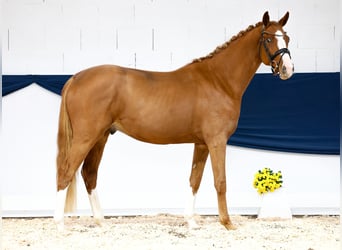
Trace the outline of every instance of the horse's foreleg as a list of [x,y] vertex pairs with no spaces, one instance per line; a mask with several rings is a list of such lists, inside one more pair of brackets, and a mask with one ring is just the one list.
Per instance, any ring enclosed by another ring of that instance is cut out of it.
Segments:
[[190,228],[197,228],[198,226],[193,217],[194,215],[195,203],[197,191],[198,191],[202,178],[205,165],[208,155],[209,151],[207,146],[203,144],[195,144],[193,158],[191,173],[190,178],[190,186],[189,199],[185,209],[185,218],[187,221]]
[[230,230],[236,229],[232,223],[228,214],[226,196],[226,179],[225,166],[226,146],[226,142],[225,140],[221,142],[212,143],[214,144],[209,145],[209,149],[211,160],[214,178],[214,183],[217,194],[218,204],[219,216],[221,224]]
[[88,194],[89,199],[93,214],[94,220],[95,218],[96,223],[100,225],[103,219],[103,215],[98,197],[96,189],[97,179],[97,175],[99,166],[102,156],[104,148],[106,142],[108,137],[108,133],[103,137],[101,138],[89,152],[87,156],[84,161],[81,172],[83,177]]

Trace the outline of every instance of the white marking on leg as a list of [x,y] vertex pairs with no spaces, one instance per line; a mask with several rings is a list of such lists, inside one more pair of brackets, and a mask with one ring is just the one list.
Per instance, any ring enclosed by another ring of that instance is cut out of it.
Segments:
[[57,192],[56,200],[56,204],[54,218],[57,228],[58,231],[63,231],[64,227],[64,210],[66,199],[67,191],[68,187],[67,187],[63,190],[61,190]]
[[196,222],[194,218],[195,205],[196,199],[196,194],[193,194],[192,189],[191,187],[190,190],[187,203],[186,206],[184,214],[184,216],[187,222],[190,229],[194,229],[199,228],[199,226]]
[[104,217],[103,216],[100,204],[98,197],[98,195],[96,189],[93,189],[89,195],[88,195],[92,210],[94,219],[95,219],[95,222],[100,225]]

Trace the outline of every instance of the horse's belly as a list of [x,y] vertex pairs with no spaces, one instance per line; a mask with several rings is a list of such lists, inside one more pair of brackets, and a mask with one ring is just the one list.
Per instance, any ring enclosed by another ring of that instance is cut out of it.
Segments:
[[113,125],[115,129],[124,133],[138,140],[150,143],[159,144],[164,144],[187,143],[198,142],[199,140],[186,128],[181,124],[161,123],[157,123],[149,124],[142,121],[138,122],[139,121],[128,123],[121,121],[116,121]]

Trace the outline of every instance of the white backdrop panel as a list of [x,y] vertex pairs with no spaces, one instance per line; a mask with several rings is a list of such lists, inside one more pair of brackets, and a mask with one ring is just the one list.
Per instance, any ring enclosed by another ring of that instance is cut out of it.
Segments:
[[[2,158],[1,173],[3,216],[52,215],[55,202],[55,178],[56,138],[60,97],[34,84],[3,98]],[[140,142],[118,133],[109,138],[100,167],[98,181],[98,189],[102,205],[107,215],[120,214],[144,214],[162,212],[182,213],[189,187],[188,180],[191,166],[193,146],[189,144],[171,145],[154,145]],[[233,213],[256,213],[261,200],[251,185],[256,170],[266,167],[283,171],[285,190],[294,213],[337,213],[339,205],[339,156],[333,156],[294,154],[248,149],[228,146],[227,150],[228,206]],[[216,194],[213,183],[210,161],[208,161],[199,193],[197,203],[198,213],[216,213]],[[78,181],[79,193],[79,213],[91,213],[82,178]]]

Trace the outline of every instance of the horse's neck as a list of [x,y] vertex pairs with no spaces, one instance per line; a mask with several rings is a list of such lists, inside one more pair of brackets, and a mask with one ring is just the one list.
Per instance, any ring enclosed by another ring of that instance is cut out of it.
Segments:
[[216,80],[216,84],[220,84],[227,92],[228,94],[238,98],[242,98],[242,96],[261,63],[259,52],[259,41],[261,33],[261,27],[257,27],[255,28],[236,40],[230,43],[228,47],[207,61],[210,68],[214,71],[213,75]]

